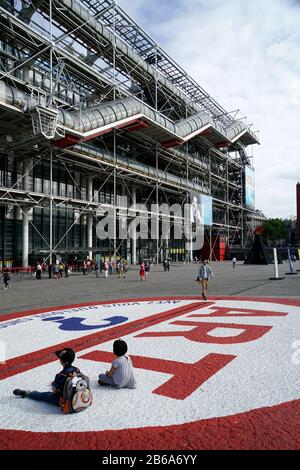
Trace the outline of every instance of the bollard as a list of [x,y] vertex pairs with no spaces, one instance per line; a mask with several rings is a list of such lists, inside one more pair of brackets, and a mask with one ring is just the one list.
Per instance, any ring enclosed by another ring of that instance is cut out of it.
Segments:
[[278,264],[277,249],[275,248],[273,249],[274,261],[274,267],[275,277],[268,278],[271,280],[282,280],[285,278],[283,277],[279,277]]
[[295,272],[293,266],[292,260],[291,258],[290,249],[288,249],[288,260],[290,268],[290,272],[286,273],[286,275],[298,275],[298,272]]

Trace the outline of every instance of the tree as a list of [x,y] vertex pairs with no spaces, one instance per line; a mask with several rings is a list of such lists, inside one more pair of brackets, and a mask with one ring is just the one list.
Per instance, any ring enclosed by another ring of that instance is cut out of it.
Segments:
[[274,242],[280,240],[287,240],[288,236],[288,229],[286,223],[282,220],[277,218],[275,219],[269,219],[263,223],[264,231],[264,238],[268,241]]

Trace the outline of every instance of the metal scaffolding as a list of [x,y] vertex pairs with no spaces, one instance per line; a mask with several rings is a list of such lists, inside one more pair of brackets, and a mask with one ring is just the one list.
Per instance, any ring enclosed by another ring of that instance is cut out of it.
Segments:
[[[251,240],[253,228],[264,219],[263,215],[245,205],[245,167],[251,166],[246,147],[260,142],[257,134],[233,113],[229,113],[204,90],[112,0],[62,0],[38,1],[0,0],[0,130],[0,217],[3,221],[3,245],[0,259],[20,259],[21,252],[23,266],[29,263],[28,252],[35,258],[42,252],[52,264],[52,256],[58,252],[69,253],[79,251],[91,257],[97,252],[130,257],[133,262],[146,257],[159,261],[177,251],[176,259],[186,259],[186,248],[184,243],[171,247],[167,241],[159,237],[159,225],[167,215],[156,211],[158,238],[147,243],[139,240],[139,257],[136,253],[137,240],[128,240],[117,235],[124,208],[119,201],[122,196],[127,196],[133,204],[145,204],[150,207],[143,216],[147,221],[151,215],[150,204],[188,203],[191,191],[213,196],[213,225],[205,230],[212,259],[216,242],[223,236],[229,247],[246,246]],[[105,245],[96,239],[95,224],[113,208],[114,228],[113,240]],[[6,246],[9,232],[13,226],[19,238],[14,240],[15,250]],[[171,227],[183,221],[171,216]]]

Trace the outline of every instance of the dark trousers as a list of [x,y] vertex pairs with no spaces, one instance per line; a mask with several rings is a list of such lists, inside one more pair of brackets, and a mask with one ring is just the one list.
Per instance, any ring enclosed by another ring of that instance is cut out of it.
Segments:
[[27,397],[33,400],[40,401],[52,404],[56,406],[59,406],[59,396],[56,394],[52,392],[41,392],[33,391],[29,393],[28,393]]

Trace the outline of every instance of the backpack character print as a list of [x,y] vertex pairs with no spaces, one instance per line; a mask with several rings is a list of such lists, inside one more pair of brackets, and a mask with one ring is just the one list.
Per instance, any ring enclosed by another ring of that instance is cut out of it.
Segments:
[[89,378],[83,374],[79,373],[73,372],[73,374],[67,378],[64,386],[61,407],[64,413],[68,414],[70,413],[74,413],[85,410],[87,408],[91,405],[93,400],[93,396],[89,384]]

